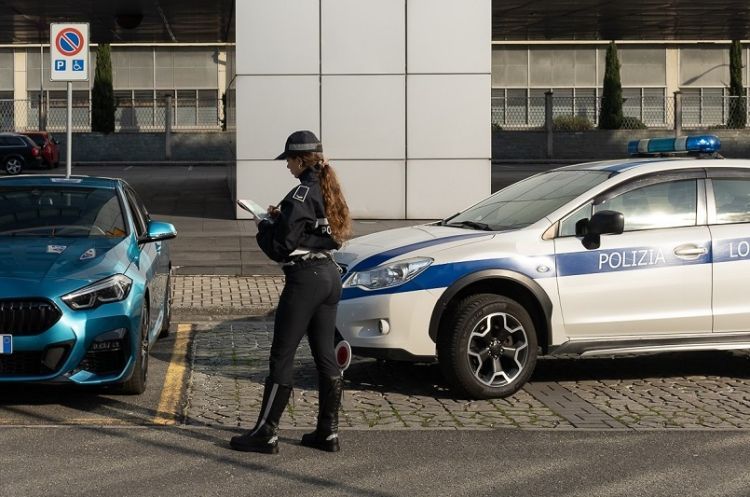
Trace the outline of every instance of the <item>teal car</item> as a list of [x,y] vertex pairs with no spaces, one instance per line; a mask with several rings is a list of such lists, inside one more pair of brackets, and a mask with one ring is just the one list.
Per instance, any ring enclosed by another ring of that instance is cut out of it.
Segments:
[[122,179],[77,176],[71,177],[33,175],[0,178],[0,382],[58,382],[82,385],[115,385],[125,394],[140,394],[146,389],[149,351],[158,338],[169,332],[171,267],[167,240],[177,236],[172,224],[152,220],[136,192]]

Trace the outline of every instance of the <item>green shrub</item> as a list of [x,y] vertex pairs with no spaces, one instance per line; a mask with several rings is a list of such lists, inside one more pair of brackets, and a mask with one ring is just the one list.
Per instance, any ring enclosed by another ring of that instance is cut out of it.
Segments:
[[110,51],[110,46],[107,44],[102,44],[98,46],[97,55],[97,64],[92,92],[92,131],[97,132],[110,133],[114,131],[115,127],[115,102],[112,79],[112,71]]
[[621,82],[620,75],[620,65],[615,44],[613,40],[607,48],[605,64],[605,73],[603,83],[602,101],[600,110],[599,121],[599,129],[620,129],[623,125],[623,111],[622,107],[623,103]]
[[498,131],[502,131],[503,128],[502,127],[499,123],[495,122],[493,122],[492,125],[492,130],[493,132]]
[[729,113],[727,121],[727,128],[740,129],[745,128],[747,120],[745,96],[745,92],[742,77],[743,68],[742,65],[742,50],[740,42],[736,40],[732,42],[730,49],[730,81],[729,94],[732,98],[729,99]]
[[639,118],[631,116],[623,116],[621,128],[624,129],[647,129],[647,127]]
[[553,131],[572,132],[591,130],[593,125],[589,118],[585,116],[558,116],[553,119]]

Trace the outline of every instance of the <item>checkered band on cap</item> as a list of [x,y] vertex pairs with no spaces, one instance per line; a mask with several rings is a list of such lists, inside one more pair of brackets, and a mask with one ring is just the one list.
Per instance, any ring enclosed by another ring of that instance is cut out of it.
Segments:
[[298,153],[311,152],[323,152],[322,145],[317,137],[312,131],[306,130],[301,130],[293,133],[287,138],[284,151],[275,159],[285,159],[292,155],[297,155]]
[[309,144],[291,144],[287,147],[289,151],[314,151],[321,147],[319,143],[311,143]]

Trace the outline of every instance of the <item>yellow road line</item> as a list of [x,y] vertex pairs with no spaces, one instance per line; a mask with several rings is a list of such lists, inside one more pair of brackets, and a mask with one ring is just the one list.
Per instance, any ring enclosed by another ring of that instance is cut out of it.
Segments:
[[190,334],[192,328],[192,324],[178,324],[175,336],[175,341],[168,369],[165,378],[156,415],[152,423],[160,425],[172,425],[176,423],[177,412],[179,405],[181,392],[187,370],[186,364],[187,350]]

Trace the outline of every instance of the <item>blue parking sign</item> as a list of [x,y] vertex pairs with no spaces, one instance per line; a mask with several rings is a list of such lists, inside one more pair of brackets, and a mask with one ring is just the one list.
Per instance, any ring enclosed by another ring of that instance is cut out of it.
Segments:
[[84,69],[84,60],[82,59],[74,59],[72,62],[72,70],[75,71],[83,71]]
[[66,65],[66,61],[64,60],[55,60],[55,70],[58,71],[65,71]]
[[0,335],[2,339],[1,341],[0,354],[12,354],[12,335]]

